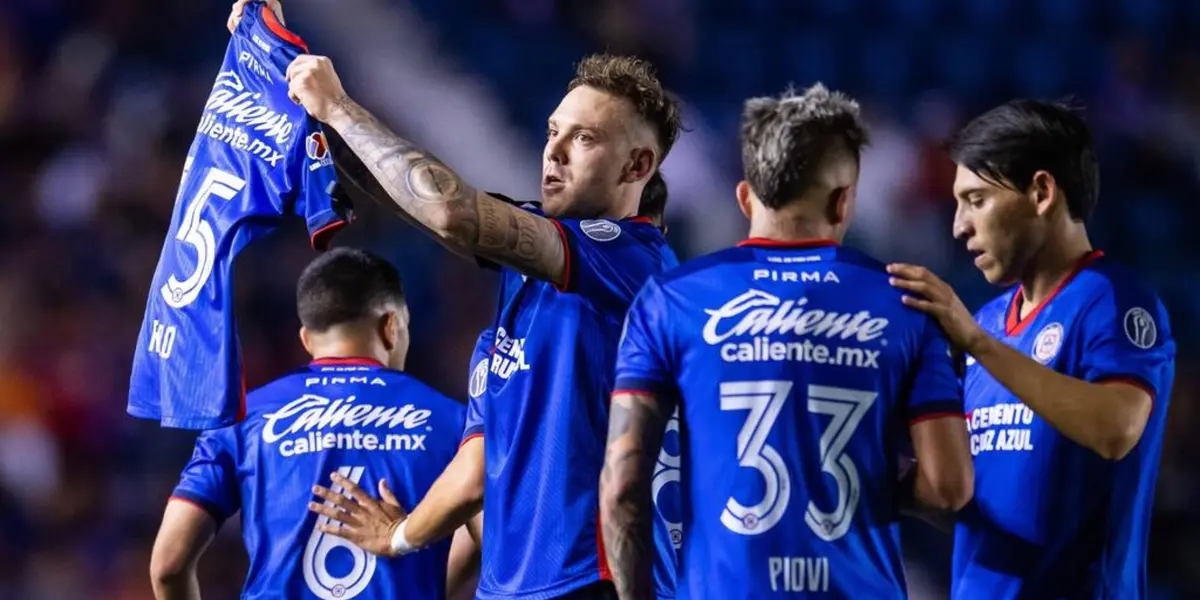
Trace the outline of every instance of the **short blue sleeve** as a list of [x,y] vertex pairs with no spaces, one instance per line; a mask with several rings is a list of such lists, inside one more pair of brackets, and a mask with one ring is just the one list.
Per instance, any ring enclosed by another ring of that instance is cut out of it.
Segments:
[[487,387],[491,351],[494,340],[494,330],[489,328],[483,331],[478,338],[470,362],[468,393],[468,403],[462,442],[466,442],[470,438],[483,435],[484,427],[482,404]]
[[1166,311],[1154,295],[1131,286],[1127,289],[1113,289],[1091,305],[1081,317],[1079,324],[1082,328],[1083,346],[1080,364],[1083,379],[1091,382],[1112,381],[1125,381],[1143,388],[1155,398],[1169,394],[1169,390],[1158,388],[1172,378],[1166,375],[1173,369],[1175,348]]
[[470,369],[467,380],[467,423],[463,426],[462,437],[463,443],[471,438],[481,436],[484,432],[484,395],[487,390],[487,369],[492,360],[492,344],[496,339],[496,330],[486,328],[475,342],[475,349],[470,356]]
[[914,372],[907,410],[907,417],[910,423],[926,419],[951,416],[963,417],[964,411],[961,390],[949,344],[943,332],[931,318],[926,318]]
[[234,431],[235,426],[207,431],[198,436],[192,457],[182,472],[180,480],[171,497],[193,503],[208,512],[219,524],[237,512],[240,507],[239,487],[234,449],[235,440]]
[[671,372],[667,344],[667,333],[664,329],[665,302],[661,287],[656,278],[651,278],[637,295],[627,314],[618,349],[614,392],[646,392],[658,395],[674,395],[676,390],[675,379]]
[[336,171],[333,165],[333,156],[319,123],[309,118],[303,142],[298,145],[296,151],[305,155],[292,163],[301,171],[292,181],[299,181],[294,212],[305,219],[313,249],[326,250],[335,232],[352,220],[348,197],[338,190]]
[[631,220],[617,221],[602,219],[582,220],[561,219],[553,221],[559,226],[566,248],[565,282],[560,291],[578,294],[610,309],[623,313],[649,276],[663,271],[665,266],[662,257],[654,247],[643,240],[634,229],[651,226]]

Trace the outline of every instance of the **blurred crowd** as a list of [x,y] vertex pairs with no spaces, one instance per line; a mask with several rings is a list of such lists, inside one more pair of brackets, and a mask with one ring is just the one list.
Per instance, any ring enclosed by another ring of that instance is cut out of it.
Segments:
[[[1183,0],[739,0],[288,0],[288,22],[318,52],[332,55],[351,94],[481,185],[515,196],[536,195],[544,120],[558,101],[575,62],[588,51],[636,52],[657,62],[664,81],[685,101],[688,132],[663,168],[672,193],[668,214],[671,243],[684,258],[728,245],[745,232],[731,199],[739,168],[736,131],[741,99],[818,81],[861,98],[874,138],[864,163],[853,243],[883,257],[923,262],[953,282],[971,307],[994,295],[950,236],[952,166],[939,145],[966,118],[1013,96],[1078,97],[1098,135],[1102,174],[1100,206],[1091,229],[1095,243],[1154,282],[1168,306],[1180,351],[1152,536],[1151,579],[1156,598],[1200,597],[1200,541],[1200,436],[1189,435],[1200,423],[1191,401],[1197,396],[1200,322],[1200,237],[1190,233],[1200,191],[1200,3]],[[227,2],[152,2],[148,0],[1,0],[0,5],[0,431],[0,600],[149,599],[148,552],[165,502],[195,434],[162,429],[124,414],[129,368],[150,281],[170,216],[182,162],[224,49]],[[453,397],[465,397],[467,360],[475,336],[492,315],[492,277],[445,253],[378,206],[358,206],[359,219],[336,242],[368,247],[394,260],[404,276],[414,316],[411,371]],[[275,236],[252,247],[237,263],[237,312],[249,385],[258,386],[304,362],[294,315],[294,279],[311,255],[301,223],[291,223]],[[245,571],[237,523],[228,523],[202,564],[205,597],[235,598]],[[936,593],[946,574],[945,540],[919,527],[913,531],[915,597]]]

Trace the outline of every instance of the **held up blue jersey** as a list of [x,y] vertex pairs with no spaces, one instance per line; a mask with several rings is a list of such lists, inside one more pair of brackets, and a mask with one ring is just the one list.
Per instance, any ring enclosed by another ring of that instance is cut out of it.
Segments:
[[1141,440],[1126,458],[1112,462],[1066,438],[995,380],[981,365],[968,358],[963,393],[977,482],[973,502],[964,509],[956,529],[952,593],[953,598],[1138,600],[1147,597],[1146,553],[1153,499],[1174,372],[1175,346],[1165,309],[1155,293],[1098,252],[1085,256],[1073,275],[1023,319],[1019,319],[1019,289],[1014,288],[983,307],[976,315],[977,322],[998,339],[1060,373],[1091,382],[1120,381],[1144,388],[1155,401]]
[[264,4],[250,6],[231,39],[186,160],[170,227],[151,285],[133,362],[127,413],[136,417],[159,420],[163,426],[203,430],[228,425],[241,418],[244,393],[240,352],[233,313],[233,264],[241,249],[272,232],[288,214],[305,218],[314,248],[324,249],[332,233],[349,218],[330,196],[336,175],[320,125],[288,98],[284,70],[299,53],[308,51],[302,40],[282,27]]
[[683,540],[676,597],[702,599],[794,597],[819,598],[906,598],[906,587],[894,510],[899,445],[910,423],[923,418],[963,414],[957,381],[946,340],[931,318],[903,306],[881,263],[830,242],[782,243],[755,239],[696,260],[648,282],[629,311],[617,364],[616,390],[664,395],[677,399],[682,430]]
[[499,292],[500,303],[482,411],[486,469],[483,551],[478,597],[537,600],[556,597],[610,577],[603,553],[598,516],[598,481],[604,458],[616,347],[625,311],[646,278],[678,264],[659,229],[646,219],[637,218],[618,221],[557,219],[567,256],[567,282],[563,288],[504,269]]
[[465,410],[462,404],[445,397],[411,377],[367,359],[327,359],[318,361],[249,394],[246,420],[235,425],[202,433],[172,498],[192,502],[207,511],[220,523],[241,509],[241,522],[250,564],[242,599],[281,598],[335,600],[381,600],[395,598],[444,599],[450,539],[401,558],[381,559],[344,540],[317,530],[329,519],[309,512],[306,504],[315,498],[310,490],[314,484],[330,485],[330,473],[337,471],[373,494],[380,479],[386,479],[406,510],[412,510],[455,455]]

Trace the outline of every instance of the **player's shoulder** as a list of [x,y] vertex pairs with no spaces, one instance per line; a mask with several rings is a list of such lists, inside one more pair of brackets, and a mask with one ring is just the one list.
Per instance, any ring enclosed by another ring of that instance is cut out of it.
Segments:
[[653,278],[660,286],[667,287],[685,286],[692,280],[705,277],[710,274],[732,265],[747,264],[754,261],[754,255],[748,248],[740,247],[731,247],[718,250],[689,260]]
[[1145,327],[1147,323],[1152,323],[1159,332],[1169,335],[1170,329],[1167,311],[1158,293],[1153,286],[1141,276],[1108,256],[1100,256],[1077,274],[1078,286],[1075,296],[1064,300],[1077,303],[1081,316],[1096,315],[1106,320],[1113,318],[1123,321],[1127,328]]
[[1082,293],[1097,300],[1110,299],[1122,304],[1129,302],[1156,305],[1161,304],[1158,293],[1151,284],[1138,274],[1108,256],[1100,255],[1077,275]]

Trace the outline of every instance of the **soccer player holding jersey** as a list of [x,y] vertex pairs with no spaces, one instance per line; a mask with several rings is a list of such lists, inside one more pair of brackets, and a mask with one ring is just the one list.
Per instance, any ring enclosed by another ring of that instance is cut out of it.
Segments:
[[1136,600],[1147,596],[1146,553],[1153,498],[1174,371],[1175,346],[1164,307],[1154,291],[1092,246],[1085,224],[1096,204],[1099,179],[1091,133],[1083,120],[1067,106],[1019,99],[987,112],[964,127],[950,143],[951,156],[958,166],[954,190],[957,203],[953,232],[976,257],[975,264],[990,283],[1012,287],[971,316],[949,286],[919,266],[891,265],[897,286],[914,294],[904,302],[937,317],[953,344],[967,353],[964,398],[977,482],[974,502],[964,512],[956,528],[952,594],[957,599],[1075,598]]
[[973,482],[961,401],[947,341],[932,318],[903,306],[881,263],[840,245],[853,210],[860,151],[867,138],[856,103],[817,84],[803,94],[747,101],[742,122],[742,150],[746,179],[735,190],[739,206],[750,221],[750,238],[740,245],[697,259],[648,281],[629,310],[619,353],[606,462],[601,482],[602,519],[609,556],[621,598],[638,599],[652,596],[650,503],[663,426],[677,405],[682,433],[683,538],[677,598],[904,598],[906,594],[895,508],[903,499],[897,481],[900,441],[909,434],[917,457],[916,480],[908,492],[930,507],[954,511],[969,499]]
[[429,552],[399,559],[381,559],[327,532],[327,520],[308,511],[312,486],[336,472],[365,486],[377,487],[386,500],[380,509],[394,512],[416,503],[454,456],[465,413],[463,405],[439,394],[401,371],[408,348],[408,317],[398,272],[384,260],[360,251],[336,249],[316,259],[299,278],[297,296],[302,342],[314,359],[308,366],[248,394],[246,419],[235,425],[202,433],[167,507],[153,552],[151,570],[157,598],[198,598],[195,565],[221,523],[241,510],[243,537],[251,561],[242,598],[388,599],[403,588],[406,598],[440,599],[446,597],[448,580],[466,582],[470,574],[447,572],[449,539]]
[[[677,264],[661,232],[647,217],[637,217],[641,193],[679,134],[678,109],[644,61],[625,57],[597,56],[582,60],[563,100],[548,121],[542,176],[542,203],[519,203],[477,190],[429,152],[395,134],[347,96],[328,58],[302,55],[287,70],[292,93],[312,115],[337,132],[375,179],[374,195],[452,250],[502,269],[494,342],[483,409],[483,442],[486,468],[483,553],[479,598],[603,597],[613,593],[599,535],[597,482],[601,468],[617,341],[625,310],[647,278]],[[456,499],[423,502],[405,519],[385,520],[380,512],[357,510],[374,500],[340,478],[357,502],[347,502],[326,491],[321,496],[343,504],[349,512],[328,511],[333,517],[352,520],[339,533],[376,553],[407,553],[437,539],[436,535],[463,518]]]

